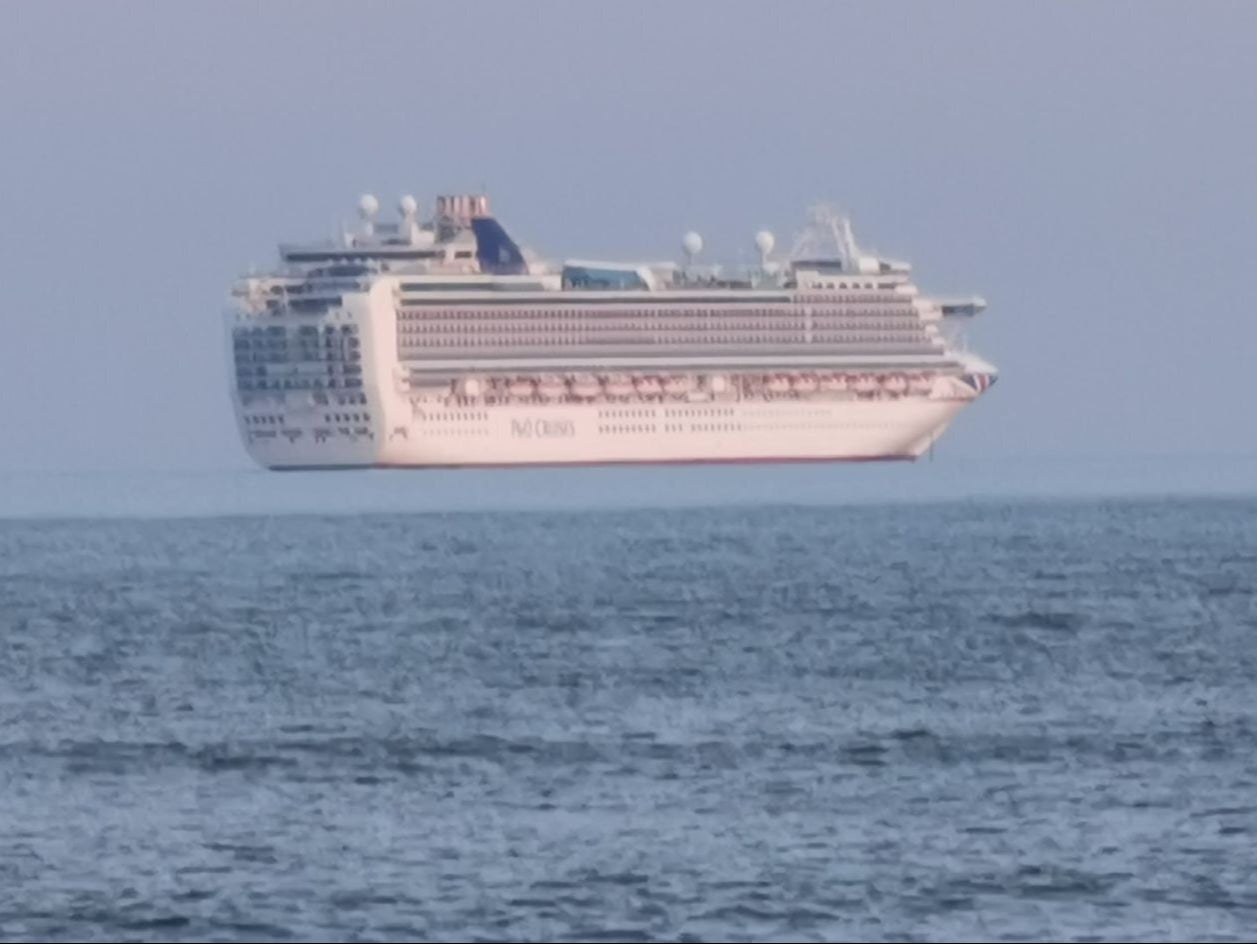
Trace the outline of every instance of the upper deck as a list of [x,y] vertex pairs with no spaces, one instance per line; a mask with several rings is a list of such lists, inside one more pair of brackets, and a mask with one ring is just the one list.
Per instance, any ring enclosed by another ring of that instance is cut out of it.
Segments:
[[[805,302],[857,304],[885,301],[889,295],[903,301],[918,296],[908,263],[865,252],[855,241],[848,219],[826,207],[815,207],[788,255],[776,253],[773,233],[760,230],[753,239],[759,263],[734,269],[699,262],[703,241],[697,233],[687,232],[682,241],[683,261],[618,261],[570,259],[557,264],[519,245],[492,214],[486,194],[438,196],[432,214],[425,219],[414,197],[401,198],[396,221],[380,221],[378,199],[368,194],[359,201],[360,224],[343,230],[338,239],[280,246],[280,267],[263,276],[243,279],[236,286],[236,297],[254,312],[317,313],[337,304],[345,293],[365,290],[375,279],[390,278],[400,307],[419,308],[471,305],[478,307],[585,304],[594,308],[622,304],[737,306]],[[938,301],[927,307],[941,316],[978,314],[986,305],[980,297]]]

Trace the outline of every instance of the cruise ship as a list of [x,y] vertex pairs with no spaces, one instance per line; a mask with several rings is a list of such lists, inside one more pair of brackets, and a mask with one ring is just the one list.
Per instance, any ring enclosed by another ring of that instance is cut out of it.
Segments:
[[858,247],[848,217],[825,205],[813,207],[789,253],[777,253],[774,235],[763,229],[750,238],[757,262],[735,268],[705,263],[701,235],[685,232],[675,261],[548,260],[517,242],[492,212],[484,193],[438,196],[426,215],[412,196],[401,198],[395,219],[383,221],[376,197],[361,197],[358,222],[327,241],[279,246],[279,262],[268,272],[241,276],[232,287],[226,331],[234,411],[243,445],[256,463],[273,470],[571,464],[911,460],[926,454],[959,413],[994,383],[996,368],[968,350],[961,326],[986,307],[981,297],[941,298],[919,292],[908,264]]

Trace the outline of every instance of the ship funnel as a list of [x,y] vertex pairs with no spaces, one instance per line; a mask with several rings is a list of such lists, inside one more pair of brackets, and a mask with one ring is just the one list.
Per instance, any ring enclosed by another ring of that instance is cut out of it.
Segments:
[[447,217],[461,225],[466,225],[476,218],[490,217],[489,198],[484,194],[456,194],[437,197],[436,209],[438,217]]

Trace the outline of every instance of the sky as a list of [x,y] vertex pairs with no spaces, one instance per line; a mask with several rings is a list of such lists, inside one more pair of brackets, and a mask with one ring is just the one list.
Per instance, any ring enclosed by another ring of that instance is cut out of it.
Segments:
[[676,2],[431,4],[367,2],[41,3],[0,4],[0,280],[6,305],[0,349],[0,473],[57,474],[97,471],[249,469],[229,408],[223,318],[230,280],[250,266],[271,264],[277,242],[329,236],[368,190],[390,211],[408,191],[429,208],[436,193],[488,189],[497,215],[520,241],[548,255],[678,258],[681,233],[698,229],[710,260],[752,259],[754,232],[768,226],[788,246],[809,205],[824,199],[850,211],[861,243],[911,262],[925,291],[983,294],[990,308],[969,330],[969,345],[1000,367],[1001,381],[953,425],[937,451],[966,462],[1176,459],[1257,454],[1252,390],[1257,331],[1250,276],[1257,253],[1257,5],[1237,3],[808,3]]

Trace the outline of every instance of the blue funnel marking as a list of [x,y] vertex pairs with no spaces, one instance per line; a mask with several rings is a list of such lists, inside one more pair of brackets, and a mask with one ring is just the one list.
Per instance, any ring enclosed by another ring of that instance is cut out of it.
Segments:
[[482,271],[498,274],[521,274],[526,272],[525,261],[519,248],[494,217],[482,217],[471,220],[473,232],[477,242],[477,257]]

